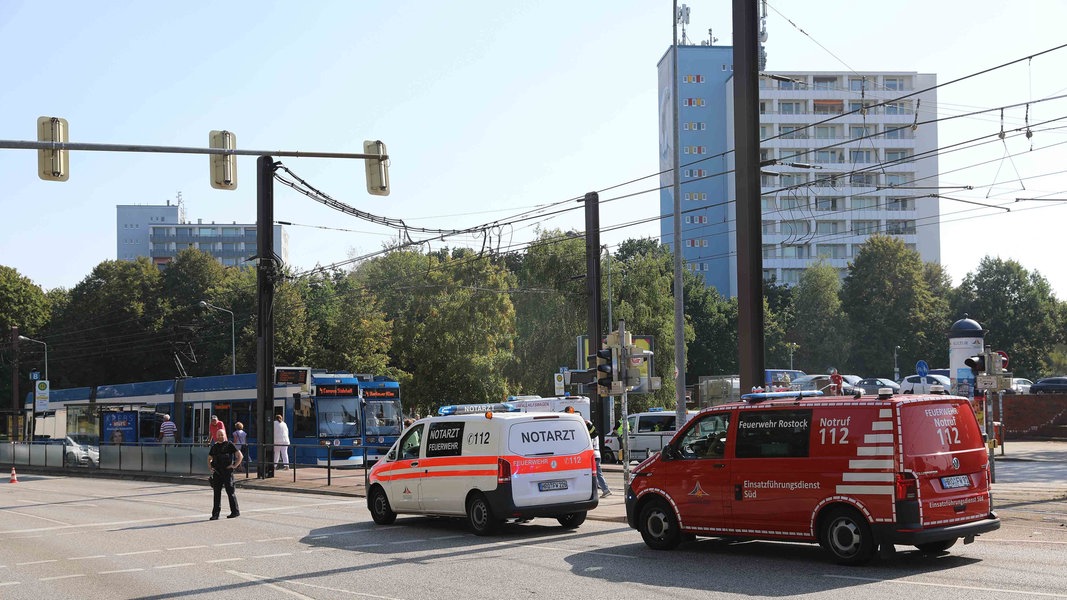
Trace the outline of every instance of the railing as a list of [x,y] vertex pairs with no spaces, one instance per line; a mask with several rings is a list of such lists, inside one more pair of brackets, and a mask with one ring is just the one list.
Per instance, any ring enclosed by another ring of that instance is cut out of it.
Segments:
[[[125,444],[105,443],[98,446],[83,446],[84,450],[52,441],[0,442],[0,465],[7,467],[28,467],[67,472],[91,470],[184,476],[209,475],[208,458],[209,446],[201,444]],[[337,465],[329,457],[333,454],[327,452],[327,466],[297,463],[294,459],[296,448],[321,448],[319,444],[290,444],[290,469],[294,483],[297,478],[297,470],[305,468],[326,469],[328,486],[334,468],[350,472],[354,465]],[[258,477],[258,460],[246,456],[236,474],[244,473],[245,478]],[[389,449],[376,446],[349,446],[361,454],[369,455],[377,451],[383,454]],[[267,451],[267,458],[273,457],[273,445],[249,444],[250,454],[257,454],[261,450]],[[277,466],[268,461],[266,477],[274,476],[278,471]],[[367,471],[369,466],[365,460],[355,467]]]

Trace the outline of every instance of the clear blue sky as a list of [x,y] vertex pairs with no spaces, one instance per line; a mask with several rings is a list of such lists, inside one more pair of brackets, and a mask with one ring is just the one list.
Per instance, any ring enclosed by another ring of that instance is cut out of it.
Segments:
[[[37,116],[62,116],[70,122],[71,142],[204,147],[213,128],[236,132],[239,149],[361,152],[363,139],[383,139],[391,156],[392,195],[384,198],[366,195],[362,161],[287,158],[283,162],[322,191],[363,210],[425,227],[466,228],[636,180],[601,196],[611,198],[655,188],[657,165],[656,64],[671,43],[671,2],[660,0],[541,0],[536,2],[430,1],[216,2],[166,3],[0,1],[0,52],[5,57],[0,95],[0,140],[34,140]],[[209,188],[207,156],[86,152],[72,153],[69,182],[44,182],[36,177],[36,152],[0,149],[0,211],[6,226],[0,241],[0,260],[46,288],[75,286],[100,261],[115,258],[115,204],[160,204],[181,194],[193,222],[255,222],[255,157],[241,157],[236,192]],[[768,70],[905,70],[936,73],[941,84],[1066,43],[1067,2],[1049,0],[1006,3],[1001,0],[899,1],[879,7],[830,0],[774,0],[768,15]],[[1067,144],[1067,131],[1043,126],[1034,136],[948,154],[941,158],[942,185],[974,185],[976,190],[949,194],[962,199],[1011,207],[1012,213],[943,200],[942,261],[957,284],[986,254],[1014,259],[1049,278],[1060,299],[1067,299],[1067,270],[1060,259],[1065,202],[1014,202],[1015,197],[1067,198]],[[396,233],[340,215],[277,185],[275,218],[309,227],[290,227],[290,263],[302,270],[376,251]],[[939,89],[938,116],[1067,94],[1067,50]],[[730,1],[691,0],[690,39],[706,40],[709,27],[722,45],[731,43]],[[534,227],[583,230],[581,209],[509,226],[493,231],[491,245],[510,248],[534,237]],[[646,193],[605,204],[600,217],[604,227],[657,215],[658,193]],[[942,147],[1000,130],[999,112],[985,117],[956,119],[938,128]],[[1033,104],[1029,122],[1067,116],[1067,100]],[[603,243],[615,244],[628,237],[659,236],[656,222],[604,234]],[[1005,128],[1022,127],[1026,110],[1005,112]],[[481,237],[453,239],[447,245],[482,247]]]

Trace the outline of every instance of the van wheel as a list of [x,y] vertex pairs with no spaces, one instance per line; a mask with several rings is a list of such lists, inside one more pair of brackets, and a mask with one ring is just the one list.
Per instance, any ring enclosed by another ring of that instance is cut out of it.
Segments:
[[653,499],[641,511],[638,523],[638,528],[646,545],[653,549],[660,550],[669,550],[678,546],[681,540],[681,533],[677,519],[673,511],[666,502],[660,499]]
[[371,490],[369,502],[371,515],[374,522],[380,525],[387,525],[391,524],[396,520],[397,514],[391,508],[386,494],[382,488],[376,486]]
[[825,547],[833,554],[837,564],[848,565],[859,565],[868,562],[874,555],[876,547],[871,529],[867,522],[857,510],[850,508],[839,508],[830,511],[822,521],[821,537]]
[[583,511],[579,512],[571,513],[564,515],[558,516],[557,519],[560,525],[567,529],[576,529],[583,523],[584,523],[587,517],[587,512]]
[[484,496],[479,493],[470,499],[467,504],[467,513],[468,521],[474,533],[481,536],[491,535],[496,532],[500,521],[493,515],[492,510]]
[[916,546],[923,554],[939,554],[947,550],[956,543],[957,539],[953,538],[953,539],[921,544],[917,544]]

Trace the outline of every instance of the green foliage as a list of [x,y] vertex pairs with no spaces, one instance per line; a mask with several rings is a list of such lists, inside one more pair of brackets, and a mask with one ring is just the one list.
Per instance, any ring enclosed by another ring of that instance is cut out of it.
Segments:
[[796,328],[795,338],[799,346],[795,356],[795,366],[810,373],[825,373],[830,368],[837,368],[844,374],[850,354],[849,322],[842,315],[840,295],[841,285],[837,269],[824,263],[820,262],[806,268],[793,294],[795,302]]

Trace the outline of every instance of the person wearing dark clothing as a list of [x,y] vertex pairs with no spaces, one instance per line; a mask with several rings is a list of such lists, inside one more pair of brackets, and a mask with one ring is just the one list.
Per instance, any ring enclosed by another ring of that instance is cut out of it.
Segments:
[[213,490],[213,506],[210,520],[218,520],[221,509],[221,490],[225,488],[231,512],[226,518],[234,518],[240,515],[235,493],[233,471],[242,464],[243,454],[232,442],[228,441],[225,429],[216,432],[216,439],[209,450],[208,457],[209,468],[211,472],[210,483]]

